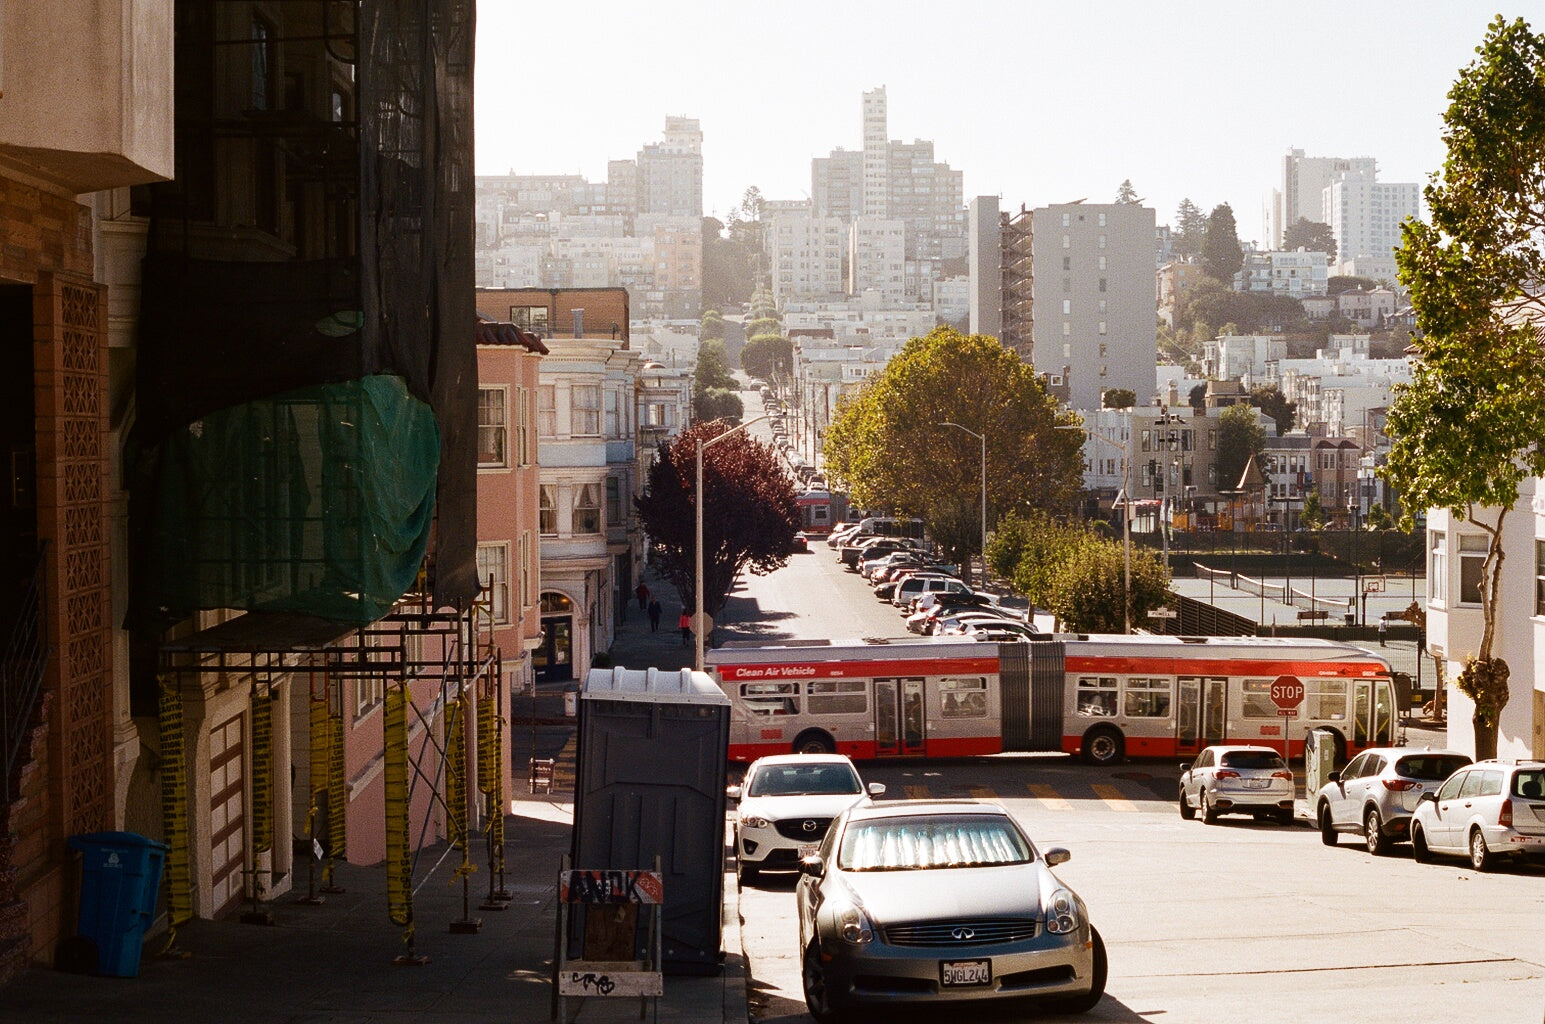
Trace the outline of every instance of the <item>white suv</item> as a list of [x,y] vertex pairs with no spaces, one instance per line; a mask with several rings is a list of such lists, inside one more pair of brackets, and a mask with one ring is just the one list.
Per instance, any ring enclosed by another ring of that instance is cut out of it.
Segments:
[[1435,793],[1424,793],[1418,803],[1410,825],[1414,860],[1428,862],[1434,853],[1467,855],[1474,870],[1489,871],[1501,859],[1545,855],[1545,760],[1512,761],[1486,760],[1456,771]]
[[1368,852],[1375,855],[1388,854],[1393,844],[1408,839],[1411,815],[1423,794],[1433,792],[1456,771],[1472,762],[1469,756],[1456,751],[1413,748],[1370,748],[1358,755],[1340,771],[1330,773],[1328,782],[1320,789],[1314,801],[1315,819],[1325,845],[1335,845],[1341,832],[1363,836]]
[[1278,751],[1263,746],[1219,745],[1204,748],[1193,762],[1180,766],[1184,769],[1179,782],[1179,808],[1181,817],[1190,821],[1199,811],[1205,824],[1214,824],[1221,813],[1249,813],[1257,820],[1268,818],[1290,826],[1294,820],[1294,777]]
[[741,785],[728,787],[728,798],[738,802],[734,825],[737,880],[744,884],[754,880],[762,869],[799,870],[801,858],[814,854],[833,818],[852,804],[884,794],[885,786],[879,783],[864,785],[850,759],[840,754],[787,754],[763,757],[749,765]]

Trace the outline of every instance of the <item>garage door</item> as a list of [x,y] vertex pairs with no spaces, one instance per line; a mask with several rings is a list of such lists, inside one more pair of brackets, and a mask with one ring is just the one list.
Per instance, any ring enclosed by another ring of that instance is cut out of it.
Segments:
[[211,800],[210,811],[211,855],[214,912],[216,916],[239,904],[244,894],[243,871],[245,854],[244,833],[243,762],[244,746],[243,715],[238,715],[212,728],[210,739]]

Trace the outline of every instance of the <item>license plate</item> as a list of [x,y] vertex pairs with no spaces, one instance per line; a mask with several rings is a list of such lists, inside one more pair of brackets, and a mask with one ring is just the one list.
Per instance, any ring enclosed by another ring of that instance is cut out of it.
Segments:
[[1269,780],[1263,779],[1245,779],[1245,788],[1250,789],[1267,789],[1270,783]]
[[819,848],[819,844],[801,844],[798,848],[798,855],[801,859],[817,855]]
[[941,984],[946,987],[961,986],[984,986],[991,983],[991,962],[988,958],[979,960],[953,961],[941,961]]

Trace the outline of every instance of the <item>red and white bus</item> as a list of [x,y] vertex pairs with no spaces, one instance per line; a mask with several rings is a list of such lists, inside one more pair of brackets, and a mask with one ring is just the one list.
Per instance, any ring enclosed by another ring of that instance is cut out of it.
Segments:
[[800,513],[802,531],[811,535],[825,535],[830,533],[835,526],[845,521],[847,514],[847,500],[843,493],[813,488],[795,496]]
[[[1286,733],[1291,757],[1301,757],[1308,729],[1332,729],[1339,760],[1367,746],[1393,744],[1397,717],[1390,663],[1368,650],[1327,640],[1294,638],[1067,635],[1029,643],[992,643],[918,638],[846,643],[820,641],[764,646],[730,644],[707,653],[708,668],[732,702],[729,755],[738,762],[787,751],[836,751],[852,757],[958,757],[1020,751],[1063,751],[1097,764],[1115,763],[1126,757],[1184,757],[1215,743],[1255,743],[1281,747]],[[1303,682],[1304,695],[1292,718],[1282,715],[1272,697],[1272,685],[1286,675]]]

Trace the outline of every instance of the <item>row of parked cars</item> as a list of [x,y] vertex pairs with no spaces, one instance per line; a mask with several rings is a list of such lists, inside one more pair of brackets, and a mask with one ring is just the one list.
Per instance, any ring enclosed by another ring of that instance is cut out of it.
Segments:
[[[1367,748],[1334,773],[1310,800],[1312,818],[1325,845],[1336,845],[1343,834],[1359,835],[1371,855],[1387,855],[1395,844],[1409,840],[1415,861],[1426,862],[1439,855],[1464,856],[1476,871],[1488,871],[1504,861],[1528,857],[1545,861],[1545,760],[1477,761],[1458,751],[1405,747]],[[1182,766],[1179,788],[1180,817],[1214,823],[1222,814],[1245,814],[1292,823],[1294,804],[1294,777],[1278,751],[1262,746],[1212,746],[1201,751],[1195,760]]]

